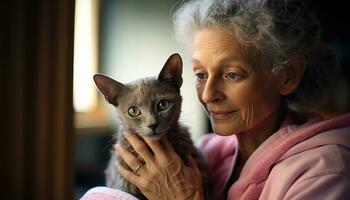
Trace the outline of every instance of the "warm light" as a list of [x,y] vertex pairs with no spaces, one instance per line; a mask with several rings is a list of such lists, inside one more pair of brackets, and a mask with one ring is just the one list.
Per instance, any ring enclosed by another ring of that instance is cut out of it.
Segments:
[[97,104],[97,96],[95,87],[92,78],[93,74],[97,72],[97,0],[76,0],[75,13],[74,52],[74,92],[73,96],[74,104],[74,108],[76,112],[89,112],[96,108]]

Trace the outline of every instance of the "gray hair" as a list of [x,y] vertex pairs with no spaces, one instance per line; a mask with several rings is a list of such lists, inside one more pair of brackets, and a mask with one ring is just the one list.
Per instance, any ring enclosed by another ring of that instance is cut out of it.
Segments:
[[[193,0],[185,3],[177,9],[173,16],[176,34],[179,39],[186,43],[190,42],[197,31],[205,28],[216,27],[221,27],[232,30],[239,42],[248,49],[252,49],[256,51],[266,60],[271,64],[269,71],[270,77],[277,77],[288,68],[290,59],[297,53],[301,53],[305,55],[306,59],[304,76],[297,89],[291,94],[286,97],[289,107],[299,111],[310,112],[328,111],[334,109],[335,104],[346,104],[346,102],[335,103],[333,100],[335,88],[333,84],[339,78],[338,71],[338,61],[333,51],[321,42],[321,31],[319,22],[311,12],[307,8],[301,0]],[[343,99],[340,101],[347,101]]]

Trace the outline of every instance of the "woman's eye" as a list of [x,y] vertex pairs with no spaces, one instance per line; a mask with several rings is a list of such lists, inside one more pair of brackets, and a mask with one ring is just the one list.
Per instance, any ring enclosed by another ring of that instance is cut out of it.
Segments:
[[170,104],[169,101],[165,100],[161,100],[158,104],[158,109],[162,111],[167,109],[168,108]]
[[141,113],[138,107],[134,106],[133,106],[129,108],[128,111],[129,116],[134,117],[136,117],[140,115]]
[[200,80],[205,79],[206,78],[204,73],[200,72],[196,73],[195,74],[196,78]]
[[225,75],[225,78],[233,79],[237,79],[239,76],[239,74],[233,72],[229,72],[229,73]]

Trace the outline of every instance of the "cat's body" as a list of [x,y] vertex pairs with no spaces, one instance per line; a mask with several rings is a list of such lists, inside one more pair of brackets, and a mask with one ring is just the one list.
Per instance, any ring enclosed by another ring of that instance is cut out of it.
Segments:
[[[121,144],[140,159],[132,147],[124,137],[122,133],[131,132],[139,135],[151,137],[158,140],[166,136],[177,153],[183,160],[186,164],[188,155],[192,156],[196,162],[199,169],[202,173],[204,191],[206,191],[207,177],[206,162],[193,143],[187,128],[182,125],[178,122],[181,110],[181,105],[182,99],[180,93],[180,89],[182,82],[181,74],[182,70],[182,62],[179,55],[173,54],[168,60],[157,78],[145,78],[125,85],[103,76],[95,77],[95,82],[108,101],[116,106],[118,116],[120,124],[119,130],[115,137],[117,143]],[[141,199],[145,199],[141,192],[133,185],[128,182],[122,177],[118,173],[116,169],[116,162],[127,168],[127,164],[112,150],[110,161],[106,170],[106,182],[107,186],[125,191]]]

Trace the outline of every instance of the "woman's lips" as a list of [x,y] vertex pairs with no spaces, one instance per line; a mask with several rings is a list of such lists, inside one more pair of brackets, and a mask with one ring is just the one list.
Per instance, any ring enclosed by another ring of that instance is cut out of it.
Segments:
[[237,110],[234,110],[230,111],[209,111],[210,117],[214,119],[214,120],[218,120],[227,118],[228,117],[236,111]]

